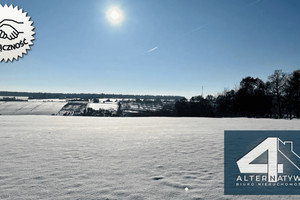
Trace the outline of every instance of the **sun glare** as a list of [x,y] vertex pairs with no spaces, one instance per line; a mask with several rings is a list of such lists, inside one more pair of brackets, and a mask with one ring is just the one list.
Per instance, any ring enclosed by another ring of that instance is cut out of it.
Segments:
[[120,24],[123,20],[123,13],[122,11],[119,7],[115,6],[110,8],[109,8],[106,13],[106,17],[109,22],[114,25],[116,25]]

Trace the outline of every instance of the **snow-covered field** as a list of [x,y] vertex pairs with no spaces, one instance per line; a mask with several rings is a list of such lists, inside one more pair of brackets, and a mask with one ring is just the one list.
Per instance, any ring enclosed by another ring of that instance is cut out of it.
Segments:
[[[85,199],[189,199],[299,199],[299,196],[223,196],[223,140],[224,130],[233,129],[300,129],[300,120],[242,119],[178,118],[104,118],[49,116],[0,116],[0,199],[58,199]],[[186,186],[189,190],[185,190]]]
[[39,101],[0,101],[0,114],[3,115],[48,115],[57,114],[61,109],[67,102],[65,101],[51,101],[47,102]]
[[41,102],[68,102],[66,101],[70,99],[30,99],[27,101],[32,102],[38,102],[36,101]]
[[90,103],[89,102],[88,107],[93,109],[96,110],[102,109],[107,110],[118,110],[118,103],[116,102],[106,102],[104,103]]

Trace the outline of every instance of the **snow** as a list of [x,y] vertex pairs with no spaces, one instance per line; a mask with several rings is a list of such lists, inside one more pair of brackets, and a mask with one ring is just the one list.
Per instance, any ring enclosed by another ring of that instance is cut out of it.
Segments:
[[3,115],[48,115],[57,114],[60,110],[67,102],[59,102],[61,101],[56,102],[52,102],[32,101],[0,101],[0,114]]
[[300,129],[299,120],[287,120],[231,118],[220,119],[206,118],[103,118],[81,117],[45,116],[2,116],[0,118],[0,199],[71,199],[183,199],[300,199],[296,196],[223,196],[223,167],[224,130],[270,130]]
[[50,102],[65,102],[69,99],[30,99],[27,101],[35,101]]
[[117,102],[108,102],[104,103],[90,103],[89,102],[88,107],[93,109],[96,110],[102,109],[107,110],[116,110],[118,109],[118,105]]
[[115,102],[121,101],[124,99],[110,98],[98,98],[100,102],[108,102],[106,101]]

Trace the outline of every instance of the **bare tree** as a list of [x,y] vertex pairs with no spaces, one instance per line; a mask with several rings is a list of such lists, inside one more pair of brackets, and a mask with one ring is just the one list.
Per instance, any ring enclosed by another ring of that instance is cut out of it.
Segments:
[[296,117],[300,117],[300,70],[296,70],[291,74],[290,75],[287,81],[286,96],[287,96],[288,108],[290,116],[290,118],[291,120],[293,116]]
[[280,70],[275,70],[273,74],[268,77],[269,85],[271,94],[274,96],[276,104],[275,104],[277,109],[276,109],[280,119],[281,117],[282,119],[282,104],[285,91],[286,88],[287,74],[286,74]]

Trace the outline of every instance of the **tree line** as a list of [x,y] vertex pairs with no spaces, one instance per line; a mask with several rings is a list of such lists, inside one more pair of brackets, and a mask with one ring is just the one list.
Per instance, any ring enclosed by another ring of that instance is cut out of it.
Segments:
[[120,94],[110,94],[98,93],[100,94],[94,93],[52,93],[44,92],[46,93],[40,92],[18,92],[4,91],[0,91],[0,96],[6,96],[21,97],[19,96],[25,97],[29,97],[29,99],[73,99],[86,100],[100,98],[110,98],[131,99],[163,99],[174,100],[178,100],[182,98],[182,96],[161,95],[140,95]]
[[216,96],[209,95],[205,98],[201,96],[196,96],[188,100],[184,98],[176,102],[174,109],[174,116],[201,117],[245,117],[268,118],[300,118],[300,70],[297,70],[289,74],[282,72],[282,70],[275,70],[273,74],[269,76],[267,81],[265,82],[258,78],[254,78],[249,76],[242,79],[239,88],[235,90],[226,91]]

